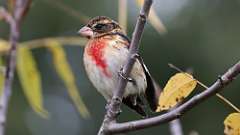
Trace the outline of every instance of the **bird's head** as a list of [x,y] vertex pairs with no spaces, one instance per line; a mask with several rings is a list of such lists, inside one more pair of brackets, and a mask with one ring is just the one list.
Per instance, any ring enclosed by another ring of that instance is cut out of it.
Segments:
[[88,24],[81,28],[78,32],[80,35],[89,38],[94,38],[101,37],[105,35],[108,35],[114,33],[119,33],[124,34],[124,32],[117,22],[107,17],[103,16],[97,16],[89,21]]

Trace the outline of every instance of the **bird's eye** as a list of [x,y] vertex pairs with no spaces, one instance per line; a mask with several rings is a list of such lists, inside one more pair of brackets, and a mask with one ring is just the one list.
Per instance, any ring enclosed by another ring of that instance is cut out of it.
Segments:
[[112,30],[112,26],[108,24],[104,24],[101,23],[94,25],[92,29],[94,30],[92,31],[100,32],[100,33],[104,32],[108,32],[108,31]]
[[105,24],[98,24],[94,26],[94,29],[98,30],[102,30],[108,26]]

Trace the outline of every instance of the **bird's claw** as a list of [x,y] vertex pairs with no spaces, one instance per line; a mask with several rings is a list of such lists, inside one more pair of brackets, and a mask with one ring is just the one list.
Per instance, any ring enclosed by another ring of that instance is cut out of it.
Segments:
[[119,73],[118,71],[119,76],[128,81],[129,82],[131,82],[135,84],[135,80],[134,79],[130,77],[126,77],[123,73],[123,67],[121,67]]
[[142,57],[137,53],[136,53],[132,55],[132,58],[138,59]]

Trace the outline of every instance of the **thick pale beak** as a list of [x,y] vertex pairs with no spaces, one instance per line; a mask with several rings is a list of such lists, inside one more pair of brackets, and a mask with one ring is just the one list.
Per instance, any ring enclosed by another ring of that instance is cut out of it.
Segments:
[[79,34],[84,37],[90,38],[93,37],[93,33],[92,29],[86,26],[82,27],[78,32],[78,34]]

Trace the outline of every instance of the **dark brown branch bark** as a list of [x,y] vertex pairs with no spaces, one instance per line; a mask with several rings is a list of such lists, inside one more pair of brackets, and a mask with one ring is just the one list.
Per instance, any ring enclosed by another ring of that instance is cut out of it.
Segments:
[[[152,4],[152,0],[145,0],[136,24],[133,34],[132,40],[130,46],[130,52],[128,58],[124,67],[123,68],[122,75],[126,77],[126,79],[129,75],[135,62],[135,58],[138,52],[139,44],[143,31],[150,8]],[[111,123],[115,123],[116,118],[118,113],[119,113],[120,107],[125,89],[125,88],[127,84],[127,80],[123,78],[120,78],[119,81],[118,85],[116,90],[114,90],[114,94],[111,101],[106,113],[106,114],[101,127],[99,131],[98,135],[104,135],[108,134],[108,127]]]
[[108,133],[114,134],[119,133],[121,133],[133,131],[150,127],[162,124],[170,121],[180,117],[186,112],[193,108],[195,106],[204,101],[211,96],[215,95],[217,93],[235,79],[235,78],[240,72],[240,61],[237,63],[226,72],[221,78],[221,80],[218,79],[213,85],[204,91],[197,95],[193,97],[189,100],[175,109],[174,109],[171,111],[162,115],[151,118],[122,123],[111,123],[108,128]]
[[8,54],[7,67],[6,66],[5,78],[4,82],[3,91],[0,101],[0,135],[4,135],[4,131],[5,127],[7,111],[8,107],[8,103],[12,92],[12,84],[14,76],[14,73],[16,65],[17,45],[17,44],[19,40],[20,33],[19,28],[20,23],[23,17],[27,11],[30,4],[30,1],[26,0],[16,0],[14,9],[13,16],[9,13],[3,8],[0,9],[0,16],[9,24],[10,28],[10,32],[9,41],[11,46]]

